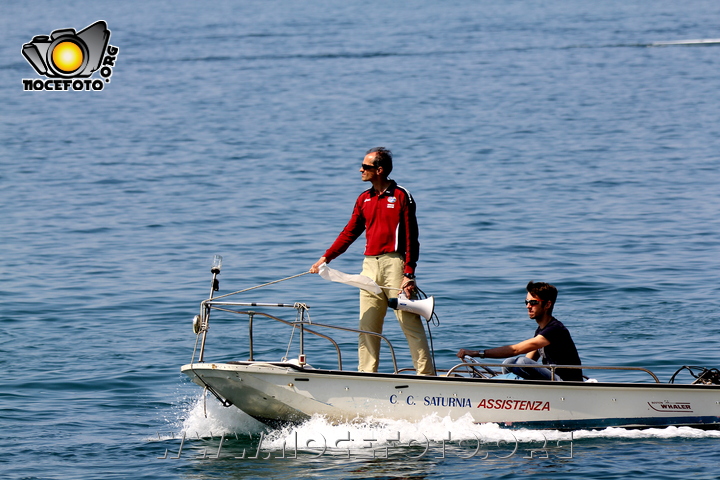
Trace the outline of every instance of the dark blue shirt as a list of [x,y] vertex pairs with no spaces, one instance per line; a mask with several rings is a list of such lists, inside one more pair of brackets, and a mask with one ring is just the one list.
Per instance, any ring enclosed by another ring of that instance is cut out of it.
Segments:
[[[570,365],[581,365],[580,358],[569,331],[560,321],[553,317],[551,321],[542,329],[538,327],[534,335],[542,335],[551,343],[544,348],[539,349],[543,364]],[[582,369],[557,369],[556,372],[564,381],[583,381],[582,373]]]

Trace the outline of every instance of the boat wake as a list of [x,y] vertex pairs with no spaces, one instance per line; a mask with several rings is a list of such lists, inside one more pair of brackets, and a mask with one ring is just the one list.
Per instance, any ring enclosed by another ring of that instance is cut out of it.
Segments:
[[205,438],[222,435],[223,433],[240,434],[255,434],[259,433],[267,428],[264,424],[254,419],[237,408],[231,407],[224,407],[212,397],[205,397],[201,394],[193,399],[185,412],[181,413],[182,419],[180,425],[180,436],[184,433],[189,437],[196,438]]
[[524,444],[548,442],[552,443],[598,439],[667,439],[720,438],[720,430],[704,430],[687,427],[677,427],[630,429],[612,427],[598,430],[578,430],[571,432],[555,430],[508,429],[492,423],[476,424],[469,414],[456,420],[435,415],[428,416],[417,422],[378,418],[353,421],[338,424],[328,422],[324,417],[315,416],[300,424],[272,429],[236,408],[225,408],[211,397],[204,399],[202,395],[197,395],[183,414],[183,418],[172,427],[181,429],[173,434],[178,437],[184,434],[188,438],[208,438],[226,436],[264,437],[263,446],[270,449],[299,448],[315,448],[321,444],[338,451],[361,450],[369,448],[430,445],[433,449],[443,445],[470,443],[497,444]]

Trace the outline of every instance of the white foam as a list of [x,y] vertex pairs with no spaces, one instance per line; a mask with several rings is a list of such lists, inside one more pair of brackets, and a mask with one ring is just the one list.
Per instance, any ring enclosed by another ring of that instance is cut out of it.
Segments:
[[661,428],[635,429],[613,428],[607,428],[603,430],[593,431],[583,430],[574,432],[574,439],[593,438],[612,438],[635,439],[658,438],[720,438],[720,431],[716,430],[704,430],[687,427],[671,427]]
[[205,398],[201,393],[191,404],[181,425],[181,432],[190,438],[219,436],[225,433],[257,433],[265,429],[264,425],[251,417],[234,406],[224,408],[212,395]]
[[[298,425],[290,425],[274,430],[257,421],[234,406],[226,408],[210,395],[206,398],[201,394],[192,400],[177,426],[181,432],[172,434],[178,436],[184,434],[189,438],[204,438],[229,434],[249,434],[255,437],[261,432],[265,432],[264,446],[271,448],[296,447],[301,448],[316,445],[323,441],[328,447],[344,449],[363,449],[371,445],[379,447],[415,442],[472,441],[479,439],[485,442],[519,442],[564,441],[570,438],[570,432],[556,430],[508,429],[495,424],[476,424],[469,414],[457,420],[432,415],[415,422],[402,420],[370,419],[340,423],[330,423],[324,417],[316,416]],[[578,430],[571,433],[574,440],[599,438],[610,439],[720,438],[720,430],[703,430],[686,427],[667,427],[642,429],[607,428],[602,430]]]
[[270,432],[266,437],[263,445],[270,449],[293,448],[315,448],[324,443],[330,449],[350,450],[350,451],[381,447],[413,444],[418,445],[428,442],[436,446],[444,442],[452,443],[467,442],[499,443],[565,442],[572,440],[600,438],[608,439],[617,438],[627,439],[662,438],[720,438],[720,431],[708,431],[684,427],[674,427],[633,430],[618,428],[609,428],[595,431],[581,430],[572,432],[553,430],[539,430],[525,429],[511,430],[501,427],[497,424],[476,424],[469,414],[457,420],[452,420],[448,417],[428,416],[417,422],[398,420],[375,419],[359,422],[350,422],[339,424],[332,424],[322,417],[314,417],[300,425],[290,426]]

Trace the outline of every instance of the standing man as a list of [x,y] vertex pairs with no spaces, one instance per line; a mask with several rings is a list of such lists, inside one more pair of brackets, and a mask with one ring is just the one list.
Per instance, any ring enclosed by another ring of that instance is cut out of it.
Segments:
[[[525,303],[529,318],[534,319],[538,325],[534,337],[513,345],[509,345],[480,351],[465,349],[460,349],[456,356],[462,359],[466,356],[485,358],[509,358],[502,363],[509,366],[503,368],[504,373],[510,372],[527,379],[551,380],[552,375],[550,369],[534,367],[524,369],[521,365],[537,365],[540,358],[542,364],[551,365],[582,365],[575,345],[567,328],[558,320],[552,316],[552,311],[557,298],[557,288],[547,283],[530,281],[526,288],[527,292]],[[582,369],[556,369],[555,380],[574,381],[583,381]],[[526,356],[513,357],[522,354]],[[512,367],[508,365],[517,365]]]
[[[392,170],[392,153],[384,147],[376,147],[367,151],[360,168],[362,181],[371,183],[372,187],[358,196],[350,220],[333,244],[311,268],[310,273],[318,273],[320,265],[328,263],[343,253],[364,231],[366,236],[365,257],[361,273],[375,281],[380,286],[396,287],[398,291],[386,290],[376,295],[364,290],[360,290],[360,329],[381,334],[389,298],[395,298],[401,290],[410,299],[415,292],[415,269],[419,253],[418,231],[415,202],[409,192],[388,177]],[[435,375],[426,335],[421,319],[417,314],[396,309],[395,313],[408,342],[416,371],[418,375]],[[359,360],[358,371],[377,372],[380,347],[380,337],[360,333],[358,350]]]

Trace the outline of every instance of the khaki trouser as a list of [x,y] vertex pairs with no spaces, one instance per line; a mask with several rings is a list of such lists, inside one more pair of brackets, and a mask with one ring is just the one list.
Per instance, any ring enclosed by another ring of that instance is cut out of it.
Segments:
[[[364,290],[360,291],[360,329],[377,333],[382,333],[384,318],[388,308],[387,298],[396,298],[403,279],[404,260],[397,252],[378,256],[366,256],[363,265],[362,274],[374,280],[378,285],[397,287],[398,290],[385,290],[377,295]],[[395,314],[407,339],[415,368],[418,375],[434,375],[433,367],[426,335],[421,318],[416,314],[404,311],[396,310]],[[358,350],[359,362],[358,370],[366,372],[376,372],[378,368],[381,339],[376,336],[360,334]]]

